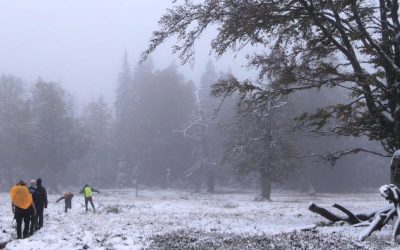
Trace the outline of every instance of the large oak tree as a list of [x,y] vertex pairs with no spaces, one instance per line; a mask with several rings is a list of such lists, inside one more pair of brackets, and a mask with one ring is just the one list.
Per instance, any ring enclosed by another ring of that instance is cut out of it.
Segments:
[[[169,38],[174,37],[177,41],[173,48],[174,52],[178,53],[184,64],[194,58],[194,45],[206,29],[211,27],[216,28],[218,32],[211,42],[211,51],[220,56],[230,50],[237,51],[247,46],[257,47],[259,52],[248,56],[248,65],[259,69],[259,81],[239,81],[233,77],[222,80],[214,86],[214,95],[224,95],[239,91],[245,93],[257,103],[266,104],[271,97],[290,94],[295,91],[325,87],[336,87],[348,92],[351,100],[339,104],[318,109],[316,113],[304,114],[301,118],[302,123],[312,127],[317,131],[346,136],[366,136],[371,140],[380,141],[384,152],[390,154],[400,148],[400,36],[399,5],[397,0],[373,0],[369,1],[353,0],[217,0],[189,1],[176,1],[174,7],[168,10],[159,20],[159,30],[154,32],[148,50],[144,53],[145,57],[152,52]],[[332,156],[339,157],[345,154],[368,150],[357,148]]]

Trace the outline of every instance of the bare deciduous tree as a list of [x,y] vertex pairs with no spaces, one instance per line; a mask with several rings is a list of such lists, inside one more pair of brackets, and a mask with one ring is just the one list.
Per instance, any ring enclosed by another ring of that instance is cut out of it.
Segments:
[[[333,118],[335,126],[328,128],[331,134],[347,136],[366,136],[371,140],[381,141],[382,150],[390,154],[400,147],[400,36],[399,5],[397,0],[378,1],[344,0],[323,0],[269,1],[251,0],[247,1],[229,0],[209,0],[200,2],[184,1],[169,10],[159,21],[160,29],[153,34],[148,50],[144,54],[144,58],[153,51],[168,38],[176,37],[177,41],[172,50],[178,54],[184,64],[194,58],[194,44],[206,29],[211,26],[217,28],[218,33],[211,43],[211,50],[220,56],[231,49],[236,52],[246,46],[252,46],[265,49],[248,57],[249,66],[259,69],[259,81],[239,81],[234,77],[225,79],[214,86],[214,95],[226,95],[236,91],[251,93],[254,103],[265,103],[273,96],[289,94],[296,91],[326,87],[343,88],[351,98],[348,102],[321,108],[314,113],[306,113],[300,117],[303,124],[321,131]],[[359,152],[363,149],[354,149],[346,153]]]

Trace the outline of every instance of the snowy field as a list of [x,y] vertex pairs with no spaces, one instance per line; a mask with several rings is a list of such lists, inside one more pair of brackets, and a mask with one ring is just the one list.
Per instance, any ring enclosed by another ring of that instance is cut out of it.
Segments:
[[[360,242],[356,239],[365,228],[353,228],[346,225],[320,226],[314,232],[294,233],[298,229],[313,224],[322,225],[325,219],[308,211],[308,206],[311,201],[326,208],[337,202],[353,211],[367,211],[388,205],[377,193],[351,194],[344,195],[332,194],[320,194],[315,197],[309,197],[305,195],[285,192],[275,192],[272,197],[273,202],[254,202],[255,193],[239,193],[235,192],[219,194],[190,194],[184,191],[146,190],[139,191],[138,198],[133,190],[102,190],[102,193],[94,195],[95,206],[98,208],[96,213],[84,212],[83,197],[76,195],[73,200],[73,208],[65,215],[63,201],[58,203],[54,202],[62,195],[49,195],[49,205],[45,213],[45,227],[28,239],[17,240],[10,207],[10,200],[7,193],[0,193],[0,242],[10,241],[5,249],[168,249],[173,248],[242,249],[247,247],[251,249],[265,248],[274,249],[284,249],[289,247],[273,241],[277,239],[290,244],[289,248],[308,248],[301,241],[325,241],[324,244],[332,244],[326,249],[341,249],[344,245],[351,249],[393,249],[397,246],[389,242],[391,228],[386,228],[375,234],[365,242]],[[295,244],[289,241],[299,241]],[[328,239],[332,243],[325,243]]]

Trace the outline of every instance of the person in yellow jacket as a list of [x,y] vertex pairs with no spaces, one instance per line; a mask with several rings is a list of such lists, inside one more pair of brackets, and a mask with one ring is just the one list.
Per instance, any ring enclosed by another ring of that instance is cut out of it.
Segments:
[[[17,225],[16,229],[17,233],[17,239],[25,238],[29,237],[29,231],[30,227],[29,226],[32,216],[36,216],[36,208],[34,203],[30,192],[25,183],[21,179],[16,185],[11,188],[10,192],[12,211],[16,220]],[[22,221],[24,221],[24,229],[21,235],[22,227]]]
[[80,194],[84,194],[85,202],[85,206],[86,210],[85,212],[89,211],[88,210],[88,205],[89,201],[92,207],[94,212],[96,212],[93,202],[92,197],[93,192],[95,192],[99,193],[101,192],[93,188],[88,184],[86,184],[80,192]]

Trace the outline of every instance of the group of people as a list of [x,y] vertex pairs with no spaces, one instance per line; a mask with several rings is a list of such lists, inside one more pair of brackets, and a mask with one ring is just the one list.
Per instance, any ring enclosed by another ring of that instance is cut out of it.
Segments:
[[[85,199],[85,208],[86,208],[85,212],[89,211],[88,210],[88,203],[90,202],[94,212],[96,211],[95,207],[93,203],[92,196],[93,192],[95,192],[99,193],[101,192],[93,188],[88,184],[86,184],[80,192],[80,194],[83,194]],[[70,192],[67,192],[55,202],[58,202],[64,199],[65,203],[65,213],[67,213],[68,209],[71,209],[72,207],[72,199],[74,195],[74,194]]]
[[[10,191],[12,211],[17,224],[16,231],[17,229],[17,239],[26,238],[34,233],[34,231],[39,230],[43,225],[43,213],[48,204],[47,195],[46,189],[42,185],[42,181],[40,178],[36,180],[32,180],[31,179],[29,189],[24,181],[19,181]],[[22,222],[24,222],[24,229],[22,233]]]
[[[43,227],[43,213],[48,204],[47,193],[46,189],[42,185],[42,180],[40,179],[30,181],[29,188],[24,181],[20,180],[16,185],[11,188],[10,192],[12,212],[13,212],[16,223],[17,238],[20,239],[29,237],[36,231]],[[88,211],[88,203],[90,203],[94,212],[96,211],[93,203],[92,196],[93,192],[101,193],[87,184],[86,184],[79,193],[84,195],[86,212]],[[70,192],[67,192],[55,202],[58,202],[64,199],[65,203],[65,213],[72,208],[72,199],[74,194]],[[22,231],[22,222],[24,222],[24,228]]]

